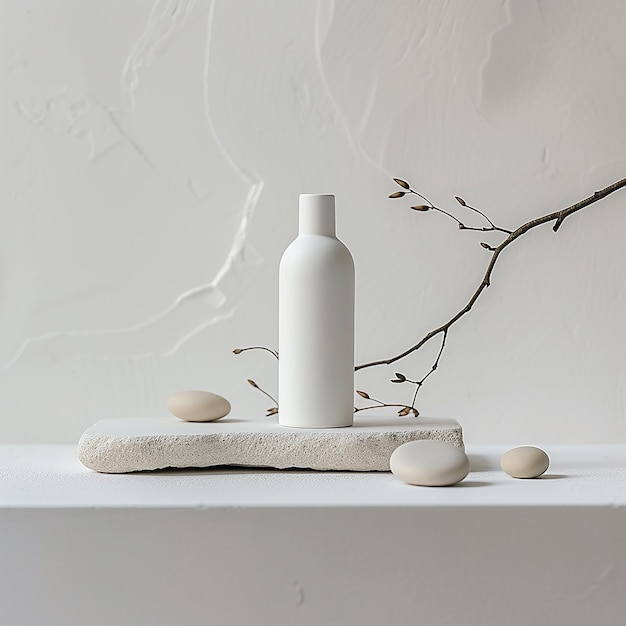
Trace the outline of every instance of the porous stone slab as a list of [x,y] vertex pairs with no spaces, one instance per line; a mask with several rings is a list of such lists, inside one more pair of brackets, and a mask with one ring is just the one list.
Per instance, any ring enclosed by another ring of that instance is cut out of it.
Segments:
[[389,471],[389,458],[397,447],[409,441],[428,439],[446,441],[464,449],[461,426],[453,419],[404,418],[363,416],[357,418],[353,427],[330,429],[297,429],[280,426],[275,420],[225,418],[217,422],[207,423],[184,422],[173,417],[106,419],[98,422],[86,430],[79,441],[78,458],[87,467],[101,473],[121,473],[168,468],[196,468],[229,465],[278,468],[306,468],[318,470],[361,471]]

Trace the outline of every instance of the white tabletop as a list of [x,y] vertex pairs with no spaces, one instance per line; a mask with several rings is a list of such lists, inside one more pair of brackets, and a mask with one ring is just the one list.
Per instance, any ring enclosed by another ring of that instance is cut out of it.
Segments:
[[361,473],[258,469],[231,467],[197,470],[170,470],[117,475],[95,473],[81,465],[76,456],[76,447],[71,445],[0,445],[0,508],[41,507],[45,508],[118,507],[142,508],[249,507],[392,507],[449,506],[475,507],[488,506],[626,506],[626,445],[578,447],[544,446],[551,459],[551,466],[543,477],[533,480],[518,480],[510,478],[499,469],[499,458],[510,446],[468,447],[472,470],[465,481],[454,487],[442,488],[413,487],[402,483],[391,474],[384,472]]

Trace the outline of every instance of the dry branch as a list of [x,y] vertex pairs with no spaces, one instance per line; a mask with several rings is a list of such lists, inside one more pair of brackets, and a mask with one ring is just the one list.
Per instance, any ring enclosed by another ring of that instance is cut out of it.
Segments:
[[[498,259],[504,250],[520,237],[529,231],[544,224],[554,221],[553,231],[557,232],[565,219],[574,213],[588,207],[618,190],[626,186],[626,177],[601,190],[595,192],[590,196],[566,208],[531,220],[523,224],[513,231],[507,231],[496,226],[483,214],[460,199],[456,199],[463,206],[469,208],[481,214],[490,223],[490,227],[480,228],[473,228],[467,227],[455,217],[451,216],[459,225],[460,229],[471,230],[496,230],[502,232],[509,232],[506,238],[497,247],[492,247],[487,244],[483,246],[492,251],[492,255],[483,278],[466,305],[444,324],[430,331],[415,344],[401,353],[389,358],[373,361],[355,366],[355,371],[376,366],[393,364],[418,350],[436,336],[442,334],[444,339],[436,360],[431,369],[421,381],[416,390],[416,395],[424,380],[437,368],[449,329],[471,310],[473,306],[485,289],[490,286],[492,273]],[[394,179],[400,186],[410,190],[405,193],[414,193],[426,201],[430,208],[444,212],[431,204],[424,196],[401,184],[398,179]]]

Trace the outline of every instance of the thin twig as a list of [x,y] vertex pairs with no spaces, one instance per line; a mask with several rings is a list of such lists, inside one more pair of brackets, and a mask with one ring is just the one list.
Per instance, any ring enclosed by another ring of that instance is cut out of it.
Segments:
[[437,369],[446,344],[448,329],[445,329],[442,334],[442,339],[439,351],[435,360],[429,371],[418,381],[411,381],[407,379],[407,381],[416,385],[416,388],[412,400],[411,407],[414,408],[416,402],[417,396],[424,383]]
[[270,394],[265,390],[258,385],[254,380],[250,379],[249,378],[247,382],[253,387],[262,393],[271,400],[273,401],[276,406],[277,409],[278,407],[278,401]]
[[[455,199],[465,208],[474,212],[482,217],[489,223],[489,227],[468,226],[451,213],[435,205],[427,198],[422,194],[414,190],[407,182],[407,186],[400,185],[408,191],[403,193],[410,193],[419,197],[427,203],[422,210],[429,209],[440,213],[448,217],[457,223],[459,230],[465,230],[486,232],[495,231],[510,235],[512,231],[495,225],[493,221],[484,213],[478,209],[469,205],[461,198],[457,196]],[[406,182],[399,179],[393,179],[400,184]],[[402,197],[397,194],[393,197]]]
[[253,350],[263,350],[268,352],[274,356],[277,360],[279,357],[278,351],[262,346],[250,346],[252,347],[240,348],[233,349],[233,353],[238,355],[243,352]]
[[[496,226],[489,217],[481,211],[469,205],[465,207],[473,211],[474,211],[486,219],[490,223],[490,228],[482,228],[479,230],[488,231],[488,230],[501,232],[510,235],[513,231]],[[477,228],[473,230],[478,230]]]
[[378,409],[388,407],[400,407],[403,409],[409,409],[413,408],[408,405],[403,404],[399,403],[386,403],[380,402],[379,404],[362,407],[355,407],[354,412],[358,412],[366,410],[374,409]]
[[[274,397],[261,387],[252,379],[248,379],[248,383],[267,397],[276,405],[267,410],[266,416],[277,415],[279,406],[278,402]],[[243,352],[253,350],[260,350],[268,352],[278,360],[279,359],[279,355],[277,351],[263,346],[251,346],[253,347],[237,348],[232,351],[236,355],[240,354]]]
[[354,407],[354,413],[367,410],[384,408],[389,407],[401,407],[397,414],[403,417],[412,412],[415,417],[419,417],[419,413],[415,407],[400,403],[387,403],[372,397],[367,393],[361,390],[357,390],[356,393],[361,397],[376,403],[377,404],[360,407]]

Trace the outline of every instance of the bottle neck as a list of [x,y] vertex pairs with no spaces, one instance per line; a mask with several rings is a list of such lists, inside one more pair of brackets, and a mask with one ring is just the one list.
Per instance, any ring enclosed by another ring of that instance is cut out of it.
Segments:
[[335,218],[335,196],[331,194],[301,194],[299,200],[299,235],[323,235],[332,237],[336,236]]

